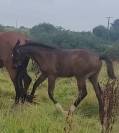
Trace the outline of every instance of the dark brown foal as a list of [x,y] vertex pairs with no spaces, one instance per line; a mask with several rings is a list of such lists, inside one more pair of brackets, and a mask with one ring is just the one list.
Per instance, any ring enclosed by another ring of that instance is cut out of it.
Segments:
[[26,43],[26,45],[22,46],[16,46],[15,51],[14,59],[16,60],[16,65],[19,65],[24,58],[26,57],[30,57],[37,62],[38,65],[41,73],[41,75],[37,81],[35,82],[32,93],[31,94],[31,98],[34,95],[36,87],[41,83],[47,78],[48,78],[48,93],[50,98],[56,106],[59,109],[63,112],[64,112],[62,107],[54,98],[53,94],[55,86],[55,82],[58,77],[75,77],[77,81],[78,90],[78,96],[74,103],[70,108],[70,112],[73,112],[75,109],[84,98],[87,94],[86,85],[86,80],[89,79],[93,85],[99,104],[99,109],[101,110],[103,105],[102,100],[102,92],[99,86],[99,84],[97,80],[102,64],[102,59],[106,61],[107,67],[107,71],[110,78],[114,79],[115,77],[112,63],[107,56],[100,56],[88,50],[82,49],[59,49],[41,44],[36,43],[32,42],[28,42],[30,43]]

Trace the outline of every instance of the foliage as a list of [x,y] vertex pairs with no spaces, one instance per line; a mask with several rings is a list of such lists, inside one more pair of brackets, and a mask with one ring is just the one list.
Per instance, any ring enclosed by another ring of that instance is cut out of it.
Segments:
[[119,19],[115,20],[111,25],[110,32],[110,37],[112,41],[116,41],[119,40]]
[[98,37],[104,39],[102,40],[107,40],[108,39],[108,35],[109,31],[108,30],[105,26],[101,25],[99,26],[98,26],[93,29],[93,33]]
[[4,28],[1,24],[0,27],[0,32],[4,32]]
[[44,24],[40,24],[35,26],[31,28],[30,33],[32,39],[38,41],[40,41],[49,45],[51,45],[63,48],[83,48],[98,49],[100,44],[105,42],[103,41],[98,38],[93,34],[90,32],[75,32],[68,30],[66,30],[61,27],[56,27],[50,24],[42,23]]

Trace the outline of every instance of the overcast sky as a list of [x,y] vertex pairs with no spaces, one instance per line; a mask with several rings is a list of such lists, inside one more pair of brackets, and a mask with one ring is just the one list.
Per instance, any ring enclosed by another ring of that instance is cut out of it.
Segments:
[[110,16],[114,18],[110,20],[112,21],[111,22],[115,19],[119,18],[119,0],[0,0],[0,24],[8,25],[12,25],[15,26],[16,24],[16,19],[18,22],[18,26],[24,25],[25,26],[30,27],[37,24],[44,22],[50,23],[55,25],[57,26],[61,26],[67,29],[78,31],[85,31],[92,30],[92,28],[98,25],[107,25],[107,21],[105,17]]

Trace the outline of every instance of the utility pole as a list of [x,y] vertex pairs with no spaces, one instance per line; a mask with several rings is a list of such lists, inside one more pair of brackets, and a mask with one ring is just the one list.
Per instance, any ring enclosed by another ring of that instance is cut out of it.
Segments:
[[16,19],[16,30],[18,27],[18,19]]
[[107,24],[108,34],[107,38],[109,42],[110,39],[110,22],[111,18],[114,18],[112,17],[108,16],[110,17],[106,17],[107,21]]
[[17,30],[18,23],[16,19],[16,28]]

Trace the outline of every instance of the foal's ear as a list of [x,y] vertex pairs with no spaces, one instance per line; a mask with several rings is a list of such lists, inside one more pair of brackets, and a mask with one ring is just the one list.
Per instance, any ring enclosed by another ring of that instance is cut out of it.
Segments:
[[20,40],[17,40],[15,47],[16,45],[16,47],[20,45]]

